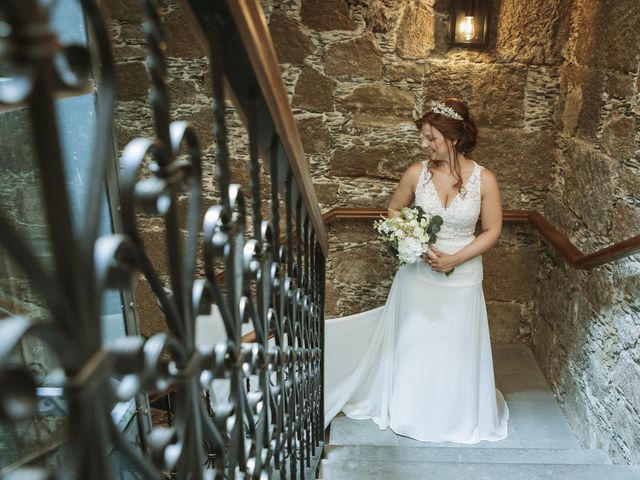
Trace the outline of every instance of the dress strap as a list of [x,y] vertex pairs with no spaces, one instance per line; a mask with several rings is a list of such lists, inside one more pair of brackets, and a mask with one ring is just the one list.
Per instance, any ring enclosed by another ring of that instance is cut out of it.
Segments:
[[431,178],[431,173],[428,169],[428,161],[423,161],[420,174],[415,190],[415,192],[421,191]]
[[468,191],[477,191],[479,194],[481,187],[481,174],[483,167],[474,161],[474,169],[470,177],[467,182],[466,189]]

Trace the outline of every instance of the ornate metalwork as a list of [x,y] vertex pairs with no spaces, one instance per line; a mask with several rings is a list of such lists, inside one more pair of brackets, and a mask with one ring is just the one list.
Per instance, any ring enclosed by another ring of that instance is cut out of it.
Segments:
[[[109,150],[115,92],[110,40],[95,0],[80,0],[97,45],[92,53],[83,47],[59,45],[48,24],[50,2],[42,0],[3,0],[0,13],[5,22],[1,54],[13,64],[16,74],[0,86],[0,101],[5,104],[27,103],[31,114],[54,261],[53,273],[45,269],[4,213],[0,211],[0,243],[42,293],[51,319],[44,323],[17,316],[0,320],[0,416],[15,423],[34,414],[37,382],[30,370],[10,364],[9,354],[27,334],[37,335],[54,350],[65,372],[59,383],[68,404],[68,437],[60,471],[29,470],[41,478],[114,479],[109,453],[114,448],[126,458],[129,473],[140,478],[308,478],[323,442],[322,370],[324,275],[324,258],[289,168],[284,168],[277,134],[270,137],[271,219],[263,219],[260,212],[261,193],[258,137],[268,130],[258,120],[264,102],[256,82],[248,97],[239,99],[246,108],[250,143],[251,203],[238,184],[230,184],[230,160],[227,145],[224,102],[225,44],[218,25],[232,23],[231,17],[209,18],[216,162],[221,204],[209,207],[200,227],[202,165],[197,133],[187,122],[170,120],[162,33],[157,1],[141,0],[149,52],[148,67],[152,81],[151,103],[155,120],[155,138],[134,138],[121,155],[120,192],[122,231],[114,235],[98,236],[98,214]],[[97,55],[103,73],[89,200],[84,219],[72,219],[54,110],[54,96],[61,90],[82,88],[91,70],[91,57]],[[128,335],[105,347],[99,328],[101,300],[105,289],[129,289],[140,271],[145,276],[163,311],[168,330],[146,339]],[[136,450],[126,442],[110,416],[115,403],[167,389],[173,392],[172,426],[156,426]],[[140,235],[137,221],[140,211],[164,220],[170,280],[166,285],[154,267]],[[212,304],[218,305],[227,336],[207,350],[196,349],[195,316],[209,312]],[[226,379],[230,385],[229,398],[218,398],[210,393],[213,380]],[[196,278],[198,232],[202,232],[205,277]],[[241,324],[248,322],[254,326],[257,342],[241,343]],[[187,194],[189,199],[183,233],[177,204],[178,196]],[[279,208],[282,193],[286,199],[285,240],[281,245]],[[67,60],[61,68],[53,59],[60,53]],[[247,378],[256,379],[257,388],[249,390]],[[250,230],[247,225],[248,203],[252,205]],[[19,478],[27,471],[18,469],[11,474]],[[216,269],[224,265],[224,281]]]

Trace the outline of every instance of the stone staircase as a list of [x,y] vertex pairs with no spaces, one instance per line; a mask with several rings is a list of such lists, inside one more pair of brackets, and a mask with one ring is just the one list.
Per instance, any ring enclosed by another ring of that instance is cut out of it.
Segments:
[[493,346],[496,383],[505,396],[510,410],[509,437],[501,442],[484,442],[474,445],[463,445],[447,443],[424,443],[395,434],[389,429],[382,431],[370,420],[354,420],[342,415],[335,418],[331,425],[329,441],[325,449],[325,457],[321,462],[319,478],[328,480],[371,479],[397,480],[414,479],[455,480],[528,480],[549,479],[594,480],[640,480],[640,468],[627,466],[613,465],[604,451],[582,449],[549,389],[530,349],[524,345]]

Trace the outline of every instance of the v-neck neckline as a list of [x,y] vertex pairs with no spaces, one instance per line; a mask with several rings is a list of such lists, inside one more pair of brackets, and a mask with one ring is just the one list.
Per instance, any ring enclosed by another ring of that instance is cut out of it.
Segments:
[[448,206],[445,206],[442,201],[441,197],[437,190],[433,181],[433,173],[429,170],[428,165],[428,160],[425,166],[429,175],[429,183],[431,183],[435,195],[442,210],[444,211],[448,211],[459,196],[462,190],[465,189],[471,179],[476,172],[477,164],[473,159],[473,168],[471,173],[467,179],[463,183],[454,197],[450,201]]

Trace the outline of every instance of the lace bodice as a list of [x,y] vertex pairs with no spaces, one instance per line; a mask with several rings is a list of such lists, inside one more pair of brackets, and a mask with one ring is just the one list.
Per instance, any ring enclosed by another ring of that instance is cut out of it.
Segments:
[[438,243],[444,243],[448,240],[467,240],[473,238],[481,207],[481,171],[483,167],[474,162],[473,170],[460,192],[450,203],[448,207],[444,208],[433,184],[431,172],[427,168],[428,161],[424,161],[415,193],[415,204],[421,207],[430,215],[440,215],[444,221],[438,236]]

